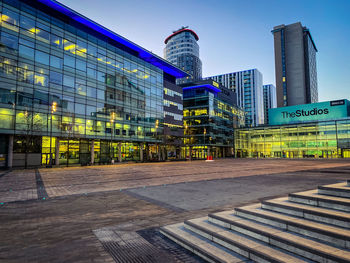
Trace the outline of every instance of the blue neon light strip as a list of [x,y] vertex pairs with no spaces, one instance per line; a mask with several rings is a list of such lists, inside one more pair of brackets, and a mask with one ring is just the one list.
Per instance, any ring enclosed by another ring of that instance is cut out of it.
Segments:
[[192,86],[188,87],[184,87],[183,90],[186,90],[200,88],[205,88],[214,92],[215,93],[221,92],[221,90],[220,89],[215,87],[215,86],[209,84],[205,84],[205,85]]
[[84,25],[89,28],[102,34],[111,39],[112,39],[138,53],[139,58],[159,68],[165,72],[177,78],[182,78],[188,76],[188,74],[148,51],[117,34],[111,31],[87,18],[79,14],[67,7],[53,0],[36,0],[43,4],[67,16],[73,20]]

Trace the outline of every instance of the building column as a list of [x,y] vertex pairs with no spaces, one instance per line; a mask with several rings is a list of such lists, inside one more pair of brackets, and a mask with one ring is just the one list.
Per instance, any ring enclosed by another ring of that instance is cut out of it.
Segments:
[[159,144],[157,144],[158,157],[158,161],[161,161],[161,148]]
[[139,144],[140,156],[140,161],[143,162],[143,143],[141,143]]
[[192,161],[192,146],[190,146],[189,149],[189,161]]
[[58,137],[56,137],[55,148],[55,165],[58,166],[59,166],[59,148],[60,142]]
[[92,140],[91,143],[90,157],[90,161],[91,165],[94,165],[94,140]]
[[13,135],[9,135],[8,148],[8,153],[7,159],[8,161],[7,166],[10,170],[12,168],[13,164],[13,143],[14,137]]
[[207,146],[207,160],[210,155],[210,146]]
[[122,162],[122,155],[121,151],[122,147],[122,143],[120,141],[118,144],[118,158],[119,156],[118,161],[121,162]]

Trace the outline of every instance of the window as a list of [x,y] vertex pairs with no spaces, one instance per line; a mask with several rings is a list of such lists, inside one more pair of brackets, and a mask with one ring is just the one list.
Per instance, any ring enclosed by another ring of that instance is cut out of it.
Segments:
[[19,25],[19,14],[16,13],[12,11],[5,8],[3,8],[1,19],[3,21],[9,24],[11,24],[17,26]]
[[74,68],[75,68],[75,58],[71,56],[67,55],[64,55],[64,65],[67,66]]
[[92,78],[95,79],[96,79],[97,75],[96,74],[96,70],[95,69],[87,68],[87,76]]
[[36,31],[36,36],[37,40],[41,41],[45,43],[50,44],[50,34],[44,30],[40,29],[35,29]]
[[86,115],[89,116],[95,116],[96,114],[96,108],[95,106],[91,106],[87,105],[86,108]]
[[85,105],[83,104],[76,103],[75,106],[75,112],[76,114],[80,114],[85,115]]
[[78,59],[76,61],[76,69],[80,70],[84,72],[86,72],[86,62]]
[[35,21],[32,19],[22,15],[20,18],[20,26],[25,29],[29,30],[35,28]]
[[74,92],[74,86],[75,80],[74,82],[74,77],[68,76],[69,75],[64,75],[63,82],[65,92],[66,91]]
[[13,91],[8,90],[4,89],[0,89],[0,103],[8,104],[13,105],[15,102],[15,92]]
[[97,98],[103,100],[105,99],[105,92],[102,90],[97,89]]
[[46,65],[49,65],[49,54],[47,54],[47,53],[36,50],[35,55],[35,61]]
[[51,55],[50,58],[50,66],[53,67],[57,68],[62,69],[62,59],[58,57]]
[[19,46],[19,55],[22,57],[27,59],[34,60],[34,49],[26,46],[20,45]]
[[49,86],[48,85],[48,76],[43,74],[35,73],[34,78],[34,84],[45,87]]
[[62,85],[63,83],[62,78],[62,74],[60,73],[56,73],[58,72],[51,71],[50,74],[50,83],[56,84],[58,85]]
[[106,74],[102,72],[97,71],[97,80],[102,82],[105,83],[105,76]]
[[1,45],[3,45],[7,47],[7,48],[14,49],[18,49],[18,38],[14,36],[4,32],[2,32],[1,35]]
[[87,96],[94,98],[98,97],[97,96],[97,92],[96,88],[91,87],[87,87]]
[[65,111],[72,112],[74,111],[74,98],[68,96],[64,96],[62,102],[62,107]]
[[51,36],[51,45],[56,47],[58,48],[62,48],[63,41],[62,38],[53,34]]

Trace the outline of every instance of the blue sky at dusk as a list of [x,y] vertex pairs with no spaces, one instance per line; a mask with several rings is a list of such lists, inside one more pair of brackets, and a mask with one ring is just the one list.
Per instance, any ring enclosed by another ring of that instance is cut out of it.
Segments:
[[117,33],[163,57],[164,39],[174,31],[182,26],[188,26],[199,35],[200,55],[203,65],[203,77],[254,68],[262,72],[264,80],[264,84],[275,83],[274,66],[273,36],[270,32],[274,26],[282,24],[289,24],[300,21],[303,25],[308,27],[318,49],[317,60],[319,99],[321,101],[345,98],[350,99],[350,14],[350,0],[239,0],[186,0],[152,0],[148,1],[142,0],[129,1],[109,0],[58,0],[62,3]]

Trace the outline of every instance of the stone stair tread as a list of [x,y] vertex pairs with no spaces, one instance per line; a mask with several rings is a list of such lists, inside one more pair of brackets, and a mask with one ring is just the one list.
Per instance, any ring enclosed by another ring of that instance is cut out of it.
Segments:
[[279,240],[281,239],[287,241],[288,243],[292,243],[301,245],[306,248],[311,249],[320,253],[326,253],[333,256],[341,258],[345,260],[350,260],[350,251],[343,250],[326,244],[322,243],[300,236],[294,234],[289,232],[276,229],[276,228],[261,224],[262,223],[256,223],[250,220],[240,218],[231,213],[216,213],[208,216],[210,217],[214,216],[216,220],[224,219],[224,222],[230,222],[236,226],[239,225],[241,227],[256,233],[265,234],[265,235],[274,237]]
[[216,238],[223,238],[230,241],[230,243],[245,247],[250,253],[258,252],[263,255],[267,257],[272,258],[277,261],[294,263],[301,262],[310,262],[307,260],[305,260],[298,256],[295,256],[284,252],[279,249],[272,247],[267,244],[266,245],[261,242],[258,242],[239,234],[234,233],[230,230],[217,226],[206,221],[207,220],[189,220],[185,222],[185,228],[187,223],[188,222],[193,223],[189,226],[194,227],[203,230],[207,233],[214,233]]
[[350,230],[333,226],[328,225],[315,222],[300,218],[298,218],[286,215],[281,213],[275,212],[270,211],[262,209],[255,209],[243,207],[237,208],[237,210],[238,210],[251,212],[258,215],[271,217],[276,220],[285,222],[288,224],[302,226],[318,231],[327,232],[334,235],[341,236],[346,239],[350,239]]
[[347,183],[343,182],[341,183],[331,184],[319,186],[318,188],[328,188],[341,189],[345,190],[350,191],[350,188]]
[[175,238],[181,242],[187,241],[185,242],[192,244],[192,249],[203,251],[220,262],[227,262],[234,263],[245,262],[248,260],[241,256],[237,255],[237,256],[232,253],[227,251],[227,249],[219,245],[214,243],[214,242],[198,236],[197,234],[187,232],[184,228],[184,223],[179,223],[171,225],[163,227],[162,226],[162,230],[169,234],[170,233]]
[[350,205],[350,199],[348,198],[339,197],[323,195],[318,194],[318,190],[316,189],[317,190],[312,190],[290,194],[290,196],[294,196],[309,197],[327,201],[327,200],[331,201],[342,202],[340,203],[345,203],[348,205]]
[[319,213],[333,217],[339,217],[350,220],[350,214],[345,212],[338,211],[330,209],[312,206],[310,205],[302,204],[291,202],[289,201],[288,197],[281,197],[283,198],[279,198],[268,200],[266,200],[261,203],[264,203],[282,205],[283,207],[290,208],[295,208],[299,210],[302,210],[306,212],[312,211],[313,212]]

